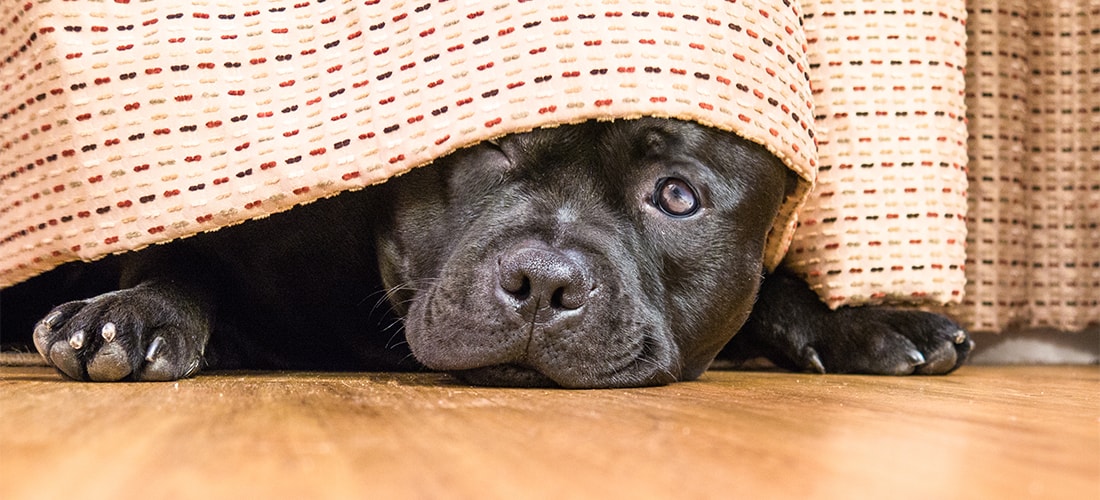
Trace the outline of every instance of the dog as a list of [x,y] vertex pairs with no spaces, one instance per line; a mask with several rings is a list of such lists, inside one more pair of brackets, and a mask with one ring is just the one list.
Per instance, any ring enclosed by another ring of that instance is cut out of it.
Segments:
[[353,370],[439,370],[476,385],[587,388],[651,386],[698,378],[716,358],[738,363],[762,357],[785,369],[823,373],[946,374],[964,363],[973,345],[966,332],[950,319],[934,313],[869,306],[829,310],[801,280],[781,267],[768,274],[763,265],[765,242],[783,200],[798,183],[794,174],[765,148],[727,132],[684,121],[646,117],[638,120],[592,121],[510,135],[460,150],[380,185],[322,200],[276,215],[121,256],[118,290],[56,306],[34,326],[33,343],[44,359],[69,379],[97,381],[180,379],[204,369],[241,368]]

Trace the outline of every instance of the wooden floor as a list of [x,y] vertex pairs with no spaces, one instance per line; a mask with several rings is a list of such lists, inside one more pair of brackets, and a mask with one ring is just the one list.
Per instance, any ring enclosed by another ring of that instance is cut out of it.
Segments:
[[461,386],[442,375],[258,373],[209,374],[176,383],[90,384],[61,381],[52,371],[37,367],[0,367],[0,498],[419,498],[865,498],[978,499],[1027,498],[1100,499],[1100,367],[966,367],[951,376],[898,378],[711,371],[700,381],[646,389],[585,391],[492,389]]

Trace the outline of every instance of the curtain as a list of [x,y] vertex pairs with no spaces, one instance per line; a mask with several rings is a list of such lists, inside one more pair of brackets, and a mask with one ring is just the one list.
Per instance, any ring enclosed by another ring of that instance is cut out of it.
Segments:
[[949,310],[975,331],[999,331],[1009,328],[1050,328],[1073,331],[1100,323],[1100,2],[1093,0],[972,0],[968,6],[966,100],[969,129],[969,208],[965,297],[960,307]]

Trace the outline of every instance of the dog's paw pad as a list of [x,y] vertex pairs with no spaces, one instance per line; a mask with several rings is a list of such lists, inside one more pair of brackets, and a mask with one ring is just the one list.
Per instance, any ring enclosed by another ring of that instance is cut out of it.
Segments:
[[173,356],[165,337],[157,336],[150,343],[144,355],[144,361],[139,378],[146,381],[166,381],[190,377],[200,369],[201,360],[197,357],[185,363]]
[[77,380],[106,381],[133,380],[172,380],[192,375],[201,364],[202,344],[195,340],[202,336],[189,335],[164,317],[171,315],[171,311],[164,311],[170,304],[150,296],[148,291],[131,289],[102,295],[85,301],[70,302],[57,307],[43,318],[35,327],[33,337],[36,348],[46,361],[68,377]]
[[860,337],[853,337],[855,349],[838,354],[847,357],[843,360],[833,362],[844,367],[843,371],[850,372],[890,375],[906,375],[914,373],[919,367],[927,363],[927,359],[920,349],[903,335],[886,325],[880,324],[864,325],[863,331],[857,331]]
[[91,381],[105,382],[122,380],[132,372],[130,357],[128,352],[117,343],[108,343],[101,346],[86,365],[87,376]]
[[83,363],[79,360],[77,348],[76,350],[66,342],[56,342],[49,346],[45,354],[43,355],[50,364],[69,377],[78,380],[83,379],[84,370]]

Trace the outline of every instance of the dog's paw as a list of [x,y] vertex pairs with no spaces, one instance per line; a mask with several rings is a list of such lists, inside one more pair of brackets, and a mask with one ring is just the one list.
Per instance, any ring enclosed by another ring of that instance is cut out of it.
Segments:
[[795,359],[804,370],[825,373],[855,373],[897,375],[920,374],[947,374],[965,363],[973,344],[965,330],[945,316],[927,312],[884,308],[871,306],[842,309],[831,313],[819,327],[822,330],[796,352]]
[[101,295],[87,300],[70,302],[56,307],[38,322],[33,333],[34,345],[46,361],[68,377],[76,380],[109,381],[129,380],[150,381],[173,380],[190,376],[199,369],[205,344],[209,334],[205,325],[195,319],[195,311],[170,299],[152,288],[137,287]]
[[922,374],[944,374],[952,372],[965,362],[973,346],[973,342],[963,328],[946,316],[916,310],[896,309],[880,306],[845,307],[835,310],[830,310],[802,280],[787,272],[779,271],[767,276],[760,289],[760,297],[747,322],[721,353],[720,357],[736,365],[760,357],[766,358],[782,368],[821,373],[853,373],[895,375]]

